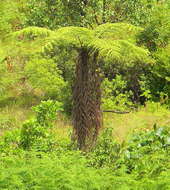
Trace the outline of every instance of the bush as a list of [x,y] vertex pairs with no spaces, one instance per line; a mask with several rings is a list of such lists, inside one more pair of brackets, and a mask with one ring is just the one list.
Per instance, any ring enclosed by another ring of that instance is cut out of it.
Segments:
[[21,152],[20,151],[18,146],[20,142],[20,130],[18,129],[14,129],[16,130],[6,131],[4,135],[0,137],[0,156],[4,155],[17,154],[19,153],[17,152]]
[[56,119],[56,112],[60,110],[62,110],[62,104],[56,101],[57,102],[51,101],[53,100],[49,100],[47,101],[42,101],[40,105],[33,107],[33,109],[36,113],[36,117],[34,119],[26,121],[23,125],[21,131],[21,137],[20,144],[22,148],[27,149],[33,148],[33,147],[39,150],[40,149],[47,150],[51,149],[53,144],[54,144],[54,138],[52,134],[51,135],[49,129],[52,128],[52,121]]
[[106,128],[103,132],[101,136],[99,138],[96,146],[92,152],[91,153],[90,152],[88,156],[90,159],[89,164],[94,167],[104,167],[112,165],[120,156],[121,150],[121,145],[114,140],[112,134],[112,129],[110,128]]
[[103,81],[102,85],[103,93],[102,100],[103,104],[102,105],[103,109],[111,109],[124,110],[133,105],[132,100],[131,102],[132,93],[131,91],[127,91],[127,82],[122,79],[121,75],[116,75],[115,79],[112,79],[110,82],[107,78]]
[[27,79],[28,85],[30,85],[32,89],[34,89],[33,93],[38,96],[48,98],[56,98],[60,100],[60,101],[67,95],[62,92],[67,90],[64,89],[67,88],[67,84],[62,77],[62,73],[58,68],[56,64],[53,60],[49,59],[41,58],[42,57],[38,57],[31,60],[26,64],[24,73]]
[[170,138],[170,131],[168,127],[159,127],[159,128],[155,125],[154,124],[154,129],[150,131],[142,131],[138,133],[134,134],[130,141],[129,141],[125,151],[124,152],[124,162],[121,164],[125,164],[128,173],[135,173],[139,178],[147,176],[151,177],[155,176],[159,176],[162,172],[167,170],[170,169]]
[[[112,129],[106,129],[100,137],[95,148],[92,152],[87,154],[74,150],[69,150],[66,142],[61,141],[57,143],[57,147],[50,153],[51,147],[46,147],[53,138],[46,136],[47,129],[40,126],[40,131],[37,123],[31,122],[25,123],[25,131],[28,127],[30,133],[26,134],[26,137],[30,138],[30,141],[24,141],[28,143],[31,142],[29,151],[20,149],[17,146],[20,141],[20,131],[11,131],[5,134],[0,144],[1,151],[0,162],[0,189],[4,189],[13,190],[17,189],[28,190],[44,189],[55,190],[85,190],[83,189],[92,190],[125,190],[168,190],[170,187],[170,166],[169,161],[170,149],[170,132],[168,128],[154,126],[153,130],[134,133],[128,143],[122,146],[113,139],[112,134]],[[37,108],[39,110],[45,110],[43,105],[43,109]],[[33,129],[33,134],[31,133],[31,129]]]
[[103,133],[99,139],[97,144],[95,148],[92,152],[88,154],[89,164],[91,166],[99,168],[104,167],[112,168],[115,174],[117,175],[127,174],[133,174],[137,179],[139,178],[152,177],[156,177],[160,176],[162,172],[170,170],[170,131],[168,127],[158,127],[155,125],[153,130],[143,131],[134,133],[130,139],[125,145],[124,141],[122,144],[115,142],[112,135],[112,129],[106,129]]

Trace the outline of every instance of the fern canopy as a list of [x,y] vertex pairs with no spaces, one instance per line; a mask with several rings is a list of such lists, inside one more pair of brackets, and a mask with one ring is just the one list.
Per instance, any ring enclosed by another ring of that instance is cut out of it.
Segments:
[[64,48],[68,47],[79,50],[83,48],[83,49],[87,49],[91,52],[98,52],[100,58],[107,60],[112,61],[112,60],[125,63],[138,62],[142,62],[147,63],[152,61],[147,50],[141,47],[137,46],[136,41],[136,36],[144,29],[125,23],[108,23],[100,25],[93,30],[87,28],[79,27],[62,27],[56,31],[52,31],[44,28],[33,27],[29,27],[15,33],[14,36],[24,36],[24,38],[33,39],[30,37],[37,38],[44,38],[47,42],[44,49],[49,51],[58,46],[59,47]]

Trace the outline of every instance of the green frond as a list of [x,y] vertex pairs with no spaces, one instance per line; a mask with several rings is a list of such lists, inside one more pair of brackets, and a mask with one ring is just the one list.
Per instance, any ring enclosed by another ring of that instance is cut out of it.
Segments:
[[[134,33],[135,34],[143,29],[124,23],[118,23],[114,24],[105,24],[101,25],[95,30],[90,30],[86,28],[78,27],[65,27],[58,30],[56,32],[49,41],[49,42],[45,48],[49,50],[52,50],[54,46],[67,47],[71,47],[77,49],[82,48],[86,48],[94,52],[97,51],[102,58],[112,60],[116,60],[120,62],[128,63],[138,61],[146,62],[150,62],[149,56],[149,52],[146,50],[142,48],[135,45],[135,42],[128,40],[129,36],[134,37]],[[101,39],[99,35],[99,30],[101,33],[102,31],[104,36]],[[123,36],[124,32],[128,37],[128,38]],[[109,39],[108,38],[109,34],[113,38]],[[98,30],[98,34],[97,36],[97,32]]]
[[[10,35],[8,39],[4,39],[6,40],[5,42],[7,45],[6,50],[7,54],[11,54],[15,55],[19,53],[20,54],[28,55],[28,56],[33,54],[42,52],[42,47],[43,47],[47,44],[48,38],[49,38],[54,35],[55,35],[55,32],[45,28],[37,27],[28,27],[26,28],[21,30],[13,33]],[[11,39],[12,37],[12,41]],[[14,39],[16,40],[13,40]]]
[[107,23],[105,24],[99,25],[95,30],[95,35],[103,39],[103,38],[108,39],[119,40],[117,39],[131,40],[135,39],[136,35],[140,33],[143,29],[127,23]]
[[55,32],[45,28],[37,27],[28,27],[26,28],[21,30],[13,33],[12,36],[12,37],[16,38],[21,37],[23,39],[34,39],[40,37],[38,38],[43,38],[51,36],[55,34]]
[[65,27],[58,29],[55,33],[55,35],[52,35],[49,39],[48,37],[48,41],[47,45],[43,48],[46,50],[52,50],[53,48],[53,47],[57,46],[62,48],[69,47],[76,49],[85,48],[90,44],[90,42],[94,40],[94,31],[90,30],[86,28],[80,27]]
[[63,46],[68,46],[78,48],[84,47],[88,45],[94,38],[94,31],[90,30],[86,28],[80,27],[63,27],[65,28],[61,28],[56,31],[55,36],[52,36],[51,40],[57,45]]
[[149,57],[149,51],[135,45],[125,40],[113,40],[97,39],[99,40],[94,40],[90,45],[91,48],[95,50],[93,51],[98,51],[99,54],[102,58],[116,61],[125,63],[138,62],[138,61],[143,62],[147,62],[145,63],[151,62],[151,59]]

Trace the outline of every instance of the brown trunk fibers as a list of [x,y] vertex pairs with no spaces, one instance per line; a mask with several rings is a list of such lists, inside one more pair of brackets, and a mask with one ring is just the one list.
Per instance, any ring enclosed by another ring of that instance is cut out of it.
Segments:
[[97,54],[90,55],[90,53],[86,50],[81,50],[79,54],[78,63],[77,61],[76,70],[76,77],[74,85],[73,96],[73,117],[74,135],[78,145],[78,149],[86,151],[90,149],[94,146],[101,126],[102,120],[102,116],[100,108],[101,101],[101,97],[100,84],[101,84],[100,75],[98,71],[97,70],[98,65],[97,62]]

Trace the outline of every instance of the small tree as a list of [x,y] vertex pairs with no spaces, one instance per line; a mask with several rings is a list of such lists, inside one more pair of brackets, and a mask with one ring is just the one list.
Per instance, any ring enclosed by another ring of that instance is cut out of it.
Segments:
[[76,50],[78,54],[76,65],[76,77],[74,82],[73,99],[73,119],[74,133],[76,138],[77,144],[79,149],[84,150],[91,148],[95,144],[100,128],[102,124],[102,114],[100,109],[101,101],[101,95],[100,86],[101,82],[100,69],[100,61],[105,62],[108,60],[114,62],[118,64],[126,64],[147,63],[150,61],[148,51],[136,45],[136,35],[142,31],[142,29],[138,27],[124,23],[119,23],[111,24],[107,23],[109,24],[104,24],[97,27],[93,30],[81,27],[65,27],[61,28],[54,32],[43,28],[31,27],[27,28],[15,33],[16,36],[20,36],[28,38],[33,39],[38,36],[47,37],[48,41],[43,50],[53,51],[56,46],[60,48],[69,48],[69,50]]

